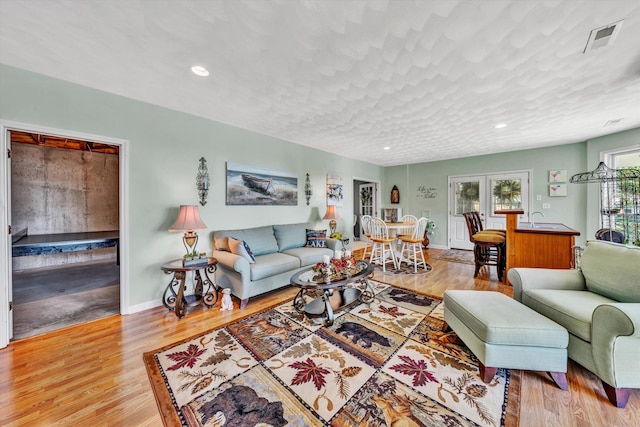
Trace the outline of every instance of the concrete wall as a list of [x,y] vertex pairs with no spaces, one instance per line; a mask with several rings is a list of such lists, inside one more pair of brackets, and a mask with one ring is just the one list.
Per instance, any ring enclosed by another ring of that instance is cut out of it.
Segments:
[[[118,179],[119,160],[117,155],[111,155],[24,144],[12,144],[12,169],[11,190],[12,226],[17,232],[28,226],[29,235],[118,230],[119,226],[118,205],[119,194]],[[115,259],[115,247],[97,250],[12,258],[14,270],[107,259]]]

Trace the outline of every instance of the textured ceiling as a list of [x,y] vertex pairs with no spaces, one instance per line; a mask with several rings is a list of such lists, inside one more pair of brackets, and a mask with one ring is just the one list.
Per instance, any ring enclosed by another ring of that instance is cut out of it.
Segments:
[[[640,0],[497,1],[443,0],[402,1],[134,0],[0,0],[0,62],[5,64],[218,121],[383,166],[432,161],[575,142],[640,126]],[[591,30],[625,19],[614,45],[582,54]],[[195,76],[188,69],[198,63],[211,70],[208,79]],[[614,126],[605,127],[606,121],[624,119]],[[496,123],[507,123],[505,129],[493,129]]]

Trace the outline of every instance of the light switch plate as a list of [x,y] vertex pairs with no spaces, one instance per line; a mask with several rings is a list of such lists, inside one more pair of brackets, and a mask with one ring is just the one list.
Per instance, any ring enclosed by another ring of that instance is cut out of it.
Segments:
[[543,209],[550,209],[550,203],[543,203],[542,206]]
[[538,200],[536,201],[541,201],[542,199],[542,195],[537,195],[536,199]]

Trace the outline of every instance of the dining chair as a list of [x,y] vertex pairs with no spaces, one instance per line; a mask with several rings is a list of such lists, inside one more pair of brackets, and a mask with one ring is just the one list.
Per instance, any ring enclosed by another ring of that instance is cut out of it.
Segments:
[[365,241],[365,246],[362,259],[366,259],[368,250],[371,249],[373,245],[371,239],[371,233],[370,228],[371,228],[370,224],[372,217],[371,215],[361,215],[360,220],[364,239],[360,238]]
[[387,226],[381,218],[372,218],[370,224],[371,240],[373,244],[370,260],[371,264],[381,264],[384,272],[386,272],[386,265],[389,261],[393,262],[394,268],[398,269],[396,254],[393,246],[395,238],[389,236],[389,232]]
[[395,235],[396,239],[396,247],[399,248],[402,244],[400,237],[405,236],[411,236],[414,230],[414,227],[418,219],[416,216],[408,214],[400,218],[400,222],[406,224],[408,226],[397,229]]
[[422,217],[416,221],[411,234],[400,236],[399,239],[402,243],[401,249],[399,253],[399,263],[403,261],[407,262],[407,264],[413,264],[415,274],[419,266],[427,270],[427,265],[422,248],[422,242],[424,238],[424,234],[428,220],[427,218]]
[[418,219],[416,216],[412,215],[403,215],[405,216],[401,217],[400,222],[407,224],[407,226],[399,229],[397,231],[396,236],[399,237],[403,235],[410,235],[414,232],[414,227]]

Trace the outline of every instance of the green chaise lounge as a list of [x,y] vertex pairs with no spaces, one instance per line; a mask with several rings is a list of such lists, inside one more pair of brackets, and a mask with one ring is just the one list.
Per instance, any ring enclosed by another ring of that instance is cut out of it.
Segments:
[[508,273],[508,279],[513,286],[514,298],[567,329],[569,333],[568,356],[600,378],[610,401],[620,409],[626,406],[632,389],[640,389],[640,248],[602,241],[588,241],[580,262],[580,270],[557,270],[537,268],[511,268]]

